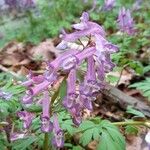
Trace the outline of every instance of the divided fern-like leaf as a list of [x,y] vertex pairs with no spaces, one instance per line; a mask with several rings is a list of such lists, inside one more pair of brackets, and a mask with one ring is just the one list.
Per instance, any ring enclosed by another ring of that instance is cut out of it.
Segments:
[[97,147],[97,150],[111,150],[109,149],[114,150],[125,150],[125,140],[121,133],[119,131],[117,127],[113,125],[108,121],[107,120],[103,120],[100,125],[101,131],[100,141]]
[[128,87],[133,88],[135,88],[142,91],[143,95],[143,96],[148,97],[149,101],[150,99],[150,78],[146,78],[146,80],[136,83],[133,84]]
[[97,150],[125,150],[125,140],[121,133],[119,131],[117,127],[113,125],[108,121],[107,120],[103,120],[99,123],[95,123],[91,121],[87,120],[82,123],[79,128],[80,128],[78,132],[82,132],[82,135],[80,139],[80,145],[81,143],[84,147],[90,143],[91,141],[96,140],[98,142],[99,142],[97,146]]

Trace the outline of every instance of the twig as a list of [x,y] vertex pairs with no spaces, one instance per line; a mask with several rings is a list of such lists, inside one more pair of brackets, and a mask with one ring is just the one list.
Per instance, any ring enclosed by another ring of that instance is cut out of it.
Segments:
[[122,109],[126,109],[128,105],[134,106],[134,108],[140,111],[146,115],[144,116],[150,117],[150,108],[149,104],[146,103],[133,97],[127,95],[120,90],[115,87],[114,87],[110,85],[106,85],[106,88],[100,92],[103,94],[103,95],[105,99],[110,100],[111,100],[111,102],[118,104]]
[[81,40],[79,38],[78,40],[83,47],[84,50],[85,47]]
[[150,128],[150,122],[148,121],[126,121],[122,122],[114,122],[111,124],[119,126],[134,125],[140,125],[145,126],[149,128]]
[[20,76],[16,73],[12,71],[11,71],[5,67],[0,64],[0,70],[5,71],[3,72],[9,73],[15,77],[18,78],[20,78]]

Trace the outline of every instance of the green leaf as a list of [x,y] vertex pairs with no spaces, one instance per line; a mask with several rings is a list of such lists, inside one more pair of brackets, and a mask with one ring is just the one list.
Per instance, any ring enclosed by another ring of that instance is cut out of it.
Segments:
[[128,106],[127,109],[126,113],[127,111],[127,113],[135,115],[141,117],[145,117],[145,115],[141,112],[135,109],[131,106]]
[[29,136],[31,137],[28,137],[24,139],[18,140],[13,143],[12,144],[13,150],[26,150],[26,148],[27,148],[38,139],[34,136]]
[[110,146],[111,146],[111,150],[125,150],[125,140],[123,136],[121,134],[116,126],[112,125],[109,121],[105,120],[103,120],[100,124],[99,126],[101,129],[100,141],[97,147],[97,150],[110,150]]
[[80,146],[73,146],[72,150],[82,150],[84,149]]
[[128,87],[133,88],[135,88],[142,91],[143,92],[143,96],[148,97],[149,99],[150,95],[150,85],[149,87],[150,83],[150,78],[146,78],[146,80],[136,83],[133,84]]
[[132,134],[137,135],[138,133],[138,128],[136,126],[128,125],[126,126],[125,127],[125,133],[128,134]]
[[107,77],[107,81],[109,81],[111,83],[116,83],[118,80],[120,78],[112,75],[108,75]]
[[73,134],[75,131],[75,127],[74,129],[72,120],[66,120],[62,122],[61,127],[62,129],[67,131],[70,135],[74,135]]
[[88,145],[90,142],[91,140],[92,142],[93,129],[89,129],[87,130],[83,133],[83,134],[80,139],[80,143],[84,146]]
[[84,121],[83,121],[79,127],[79,130],[82,131],[95,127],[95,125],[92,121],[86,120]]
[[93,129],[93,139],[95,140],[99,140],[100,136],[100,132],[99,134],[100,130],[96,127],[94,128]]
[[143,72],[145,73],[149,71],[150,71],[150,65],[149,65],[145,67],[144,68]]

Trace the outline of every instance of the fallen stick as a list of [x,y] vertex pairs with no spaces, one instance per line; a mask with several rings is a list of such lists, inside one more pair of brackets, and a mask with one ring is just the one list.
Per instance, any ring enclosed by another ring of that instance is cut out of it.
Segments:
[[133,97],[127,95],[115,87],[111,86],[112,85],[107,85],[105,89],[101,91],[101,92],[107,100],[110,100],[115,103],[119,104],[119,105],[122,109],[126,109],[128,105],[130,105],[134,107],[136,109],[140,111],[144,114],[146,115],[144,116],[150,117],[150,108],[149,104],[148,104]]

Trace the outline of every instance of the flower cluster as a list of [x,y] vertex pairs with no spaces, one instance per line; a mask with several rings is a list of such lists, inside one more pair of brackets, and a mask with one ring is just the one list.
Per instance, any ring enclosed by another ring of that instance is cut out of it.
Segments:
[[[110,55],[118,51],[118,47],[106,40],[106,34],[104,30],[101,26],[96,23],[89,20],[89,15],[87,12],[83,12],[79,23],[73,25],[74,31],[73,33],[68,33],[68,34],[64,31],[62,35],[62,41],[57,47],[60,49],[67,49],[63,54],[59,56],[53,61],[47,63],[48,65],[47,71],[42,75],[34,76],[30,73],[28,81],[24,82],[23,85],[27,87],[26,93],[22,100],[23,105],[29,106],[33,104],[39,104],[42,106],[41,123],[41,128],[42,132],[54,132],[53,144],[58,147],[63,147],[63,133],[59,126],[56,114],[51,111],[51,97],[49,91],[58,80],[61,72],[65,73],[67,77],[67,93],[63,101],[62,105],[68,110],[72,117],[73,121],[75,125],[79,125],[82,120],[82,111],[85,109],[93,110],[92,102],[96,99],[97,92],[104,88],[105,84],[105,74],[112,70],[115,66],[111,60]],[[33,118],[33,114],[23,112],[18,114],[23,121],[26,128],[30,125]],[[78,81],[77,76],[78,70],[82,63],[87,63],[87,70],[83,81]],[[80,49],[69,48],[67,43],[73,43],[76,42],[80,42],[84,48]],[[82,38],[86,38],[84,37],[89,38],[85,46],[82,42]],[[38,101],[35,96],[43,97]],[[53,121],[50,120],[53,115]]]
[[118,25],[121,31],[126,33],[130,35],[133,35],[135,33],[134,24],[133,18],[131,16],[130,10],[127,9],[127,11],[124,7],[122,8],[121,8],[119,12],[118,18],[117,22],[118,20]]

